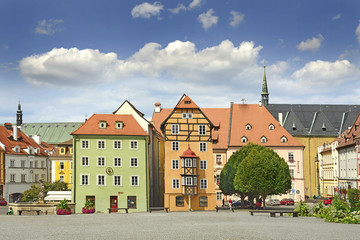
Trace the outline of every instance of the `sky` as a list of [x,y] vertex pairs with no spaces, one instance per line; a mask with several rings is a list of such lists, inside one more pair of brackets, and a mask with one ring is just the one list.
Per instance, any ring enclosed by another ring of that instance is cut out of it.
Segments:
[[265,66],[270,103],[317,104],[360,104],[360,0],[272,0],[164,0],[150,1],[128,0],[63,0],[59,1],[39,0],[0,0],[0,123],[16,121],[16,111],[20,98],[24,123],[81,121],[95,113],[112,113],[127,99],[150,120],[156,102],[160,102],[164,108],[173,108],[184,93],[188,95],[201,107],[230,107],[230,102],[241,103],[244,98],[248,104],[257,104],[260,99]]

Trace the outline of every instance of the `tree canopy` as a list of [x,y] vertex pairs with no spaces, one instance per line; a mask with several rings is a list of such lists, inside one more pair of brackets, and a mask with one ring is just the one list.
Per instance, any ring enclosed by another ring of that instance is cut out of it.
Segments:
[[[40,191],[40,186],[36,185],[38,184],[33,184],[30,189],[26,190],[22,195],[22,199],[20,200],[23,202],[30,202],[38,200]],[[57,181],[52,183],[50,182],[44,182],[44,191],[46,197],[47,192],[50,191],[66,191],[68,190],[67,183]]]

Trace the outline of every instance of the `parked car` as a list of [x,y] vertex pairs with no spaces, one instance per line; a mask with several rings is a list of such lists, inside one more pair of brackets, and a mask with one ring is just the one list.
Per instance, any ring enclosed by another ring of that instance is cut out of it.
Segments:
[[[232,204],[233,207],[242,207],[242,203],[240,199],[239,201],[237,201],[233,203]],[[250,207],[250,202],[246,200],[244,200],[244,207]]]
[[7,205],[7,201],[4,199],[0,199],[0,206],[6,206]]
[[266,205],[271,206],[279,206],[280,204],[280,203],[279,199],[270,199],[266,201]]
[[281,200],[280,203],[282,205],[294,205],[294,200],[292,199],[285,198]]
[[325,205],[332,204],[332,198],[329,198],[327,197],[323,199],[323,204]]

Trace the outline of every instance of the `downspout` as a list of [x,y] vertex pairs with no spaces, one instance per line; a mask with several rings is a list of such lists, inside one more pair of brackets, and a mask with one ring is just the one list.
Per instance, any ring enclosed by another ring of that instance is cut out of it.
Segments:
[[233,104],[235,103],[231,102],[230,105],[230,114],[229,123],[228,138],[228,144],[227,144],[229,148],[230,144],[231,130],[232,120]]
[[146,194],[147,198],[146,196],[147,211],[149,211],[149,187],[148,185],[150,184],[149,175],[148,159],[149,161],[148,156],[149,154],[148,153],[149,149],[148,144],[149,146],[149,141],[148,136],[146,136],[144,137],[145,141],[147,147],[145,152],[146,156],[146,170],[145,168],[146,172],[146,177],[147,181],[146,188]]
[[74,194],[73,195],[73,202],[76,203],[76,169],[77,171],[76,162],[76,136],[74,136],[73,141],[73,154],[72,158],[73,166],[72,175],[73,177],[72,190]]

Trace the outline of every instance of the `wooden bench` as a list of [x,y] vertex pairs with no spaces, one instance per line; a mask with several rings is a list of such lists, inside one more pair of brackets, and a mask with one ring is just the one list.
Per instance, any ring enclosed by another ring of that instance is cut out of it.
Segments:
[[149,207],[149,212],[151,213],[153,211],[164,211],[165,210],[167,214],[168,212],[168,208],[166,207],[167,208],[163,207]]
[[37,212],[37,215],[40,215],[41,210],[35,210],[31,209],[33,210],[29,210],[21,209],[23,210],[18,210],[19,215],[21,215],[23,211],[24,213],[25,211],[28,212]]
[[109,214],[110,214],[112,210],[125,210],[126,213],[128,213],[128,208],[108,208]]
[[234,212],[234,208],[233,207],[225,206],[216,206],[216,212],[218,212],[218,210],[229,210],[233,212]]
[[252,216],[253,216],[254,213],[270,213],[270,217],[275,217],[277,212],[278,213],[279,213],[282,217],[284,213],[288,213],[293,215],[293,217],[298,217],[298,213],[300,212],[289,210],[251,210],[249,211]]

